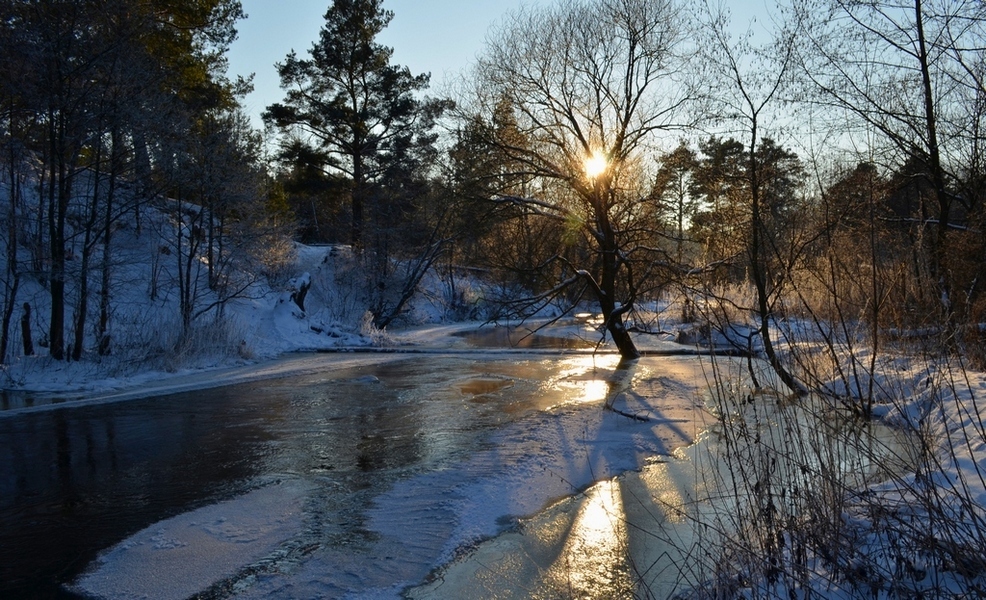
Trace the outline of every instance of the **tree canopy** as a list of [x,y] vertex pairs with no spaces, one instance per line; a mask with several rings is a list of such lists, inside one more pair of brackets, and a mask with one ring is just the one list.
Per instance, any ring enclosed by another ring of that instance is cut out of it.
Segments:
[[433,132],[435,122],[449,105],[445,101],[420,99],[419,94],[429,87],[430,74],[412,75],[406,67],[391,64],[393,50],[378,43],[375,39],[393,18],[393,12],[382,9],[382,0],[334,0],[325,14],[325,22],[306,59],[292,52],[277,67],[286,95],[284,101],[270,106],[264,114],[265,119],[283,130],[289,147],[304,147],[311,161],[331,177],[344,179],[349,188],[351,233],[349,241],[355,246],[361,246],[366,220],[365,204],[372,199],[374,186],[398,171],[409,172],[426,166],[425,160],[437,137]]
[[[496,201],[515,204],[565,223],[573,230],[567,238],[584,252],[573,255],[559,251],[548,260],[564,262],[568,276],[544,298],[571,286],[584,286],[599,304],[608,331],[624,356],[635,357],[638,353],[624,324],[654,263],[639,216],[647,191],[639,167],[656,135],[683,124],[686,89],[677,78],[683,29],[678,7],[671,1],[606,0],[599,2],[578,1],[559,6],[523,9],[497,31],[476,69],[476,91],[472,110],[487,123],[502,122],[505,114],[514,125],[508,130],[492,126],[486,146],[508,159],[515,173],[532,181],[522,196],[500,194]],[[589,159],[594,159],[597,168],[586,170]]]

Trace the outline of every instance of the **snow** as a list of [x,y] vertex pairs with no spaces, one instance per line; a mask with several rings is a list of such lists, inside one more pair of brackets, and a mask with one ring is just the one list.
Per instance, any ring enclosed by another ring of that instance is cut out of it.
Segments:
[[137,598],[152,598],[160,600],[182,600],[234,574],[244,566],[263,557],[297,534],[303,526],[302,508],[309,486],[297,480],[289,480],[260,488],[234,499],[198,509],[157,523],[139,532],[104,553],[74,587],[80,592],[108,600],[127,600]]
[[[552,502],[599,481],[637,468],[694,440],[708,424],[699,402],[708,375],[685,362],[662,357],[659,369],[646,356],[626,381],[605,347],[598,358],[614,372],[607,382],[567,380],[598,400],[610,396],[609,411],[563,406],[499,431],[489,448],[453,468],[403,479],[366,508],[366,527],[379,536],[373,547],[358,555],[343,548],[325,548],[277,573],[259,573],[236,593],[241,598],[359,597],[393,598],[483,539],[500,534],[510,518],[533,515]],[[153,302],[145,285],[115,287],[113,329],[120,353],[76,362],[53,361],[45,356],[20,357],[2,369],[6,388],[34,396],[32,404],[0,411],[0,419],[31,412],[137,399],[384,360],[384,355],[362,354],[317,355],[298,352],[365,350],[380,346],[461,351],[463,345],[451,334],[480,326],[481,322],[443,323],[449,313],[439,281],[427,279],[428,290],[410,310],[412,327],[402,332],[377,332],[366,321],[364,308],[338,283],[354,276],[344,248],[295,246],[294,276],[279,285],[260,280],[248,294],[226,305],[227,324],[214,341],[202,337],[186,355],[167,354],[175,341],[175,297],[164,284]],[[106,551],[75,587],[102,598],[185,598],[275,553],[307,528],[302,515],[311,484],[289,478],[237,498],[161,521]],[[926,523],[947,516],[958,530],[974,536],[986,517],[986,436],[986,375],[941,361],[893,357],[873,375],[877,401],[873,413],[887,422],[929,434],[936,469],[871,488],[887,507],[895,507],[924,529]],[[170,265],[148,259],[151,235],[124,230],[115,235],[114,280],[147,282],[152,268],[162,269],[162,283]],[[36,324],[41,322],[49,306],[43,288],[28,279],[22,286],[18,301],[31,303]],[[830,393],[851,398],[870,386],[869,374],[848,382],[835,378],[825,386]],[[928,515],[918,492],[953,502],[949,515]],[[684,350],[667,336],[638,340],[645,351]],[[786,339],[810,341],[810,323],[784,323]],[[957,575],[936,571],[925,580],[952,590],[962,584]],[[167,227],[165,215],[148,210],[146,230]],[[719,342],[749,342],[749,331],[732,328]],[[311,286],[303,312],[290,298],[301,286]],[[591,340],[596,334],[578,322],[569,326]],[[825,576],[818,576],[817,591],[831,594]],[[870,538],[874,549],[887,548],[888,541]],[[941,540],[956,532],[930,529]],[[682,328],[678,340],[700,335]],[[893,557],[886,557],[885,569],[892,570]],[[866,515],[853,515],[862,524]]]

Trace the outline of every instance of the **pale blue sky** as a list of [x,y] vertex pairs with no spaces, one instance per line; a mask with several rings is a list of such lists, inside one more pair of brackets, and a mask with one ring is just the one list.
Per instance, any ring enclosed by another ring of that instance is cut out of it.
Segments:
[[[378,40],[395,49],[394,62],[408,66],[414,75],[429,71],[432,75],[432,87],[440,86],[448,75],[455,74],[467,67],[481,50],[489,27],[507,13],[520,7],[524,0],[384,0],[384,7],[395,13],[394,19]],[[306,56],[324,21],[323,16],[332,0],[240,0],[249,18],[238,23],[239,38],[230,49],[230,76],[254,74],[255,92],[246,98],[245,104],[257,128],[261,125],[259,116],[266,106],[282,99],[283,95],[273,63],[282,61],[292,48],[301,56]]]

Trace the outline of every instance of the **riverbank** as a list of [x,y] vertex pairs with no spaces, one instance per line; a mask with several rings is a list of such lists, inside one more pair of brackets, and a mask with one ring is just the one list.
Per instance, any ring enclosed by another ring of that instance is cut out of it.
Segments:
[[[457,352],[474,354],[478,357],[518,353],[560,356],[571,354],[612,355],[616,349],[609,343],[600,343],[591,337],[596,332],[570,319],[567,324],[551,326],[545,336],[564,343],[546,344],[538,348],[476,345],[462,335],[474,331],[487,332],[517,328],[517,322],[500,325],[476,322],[424,326],[388,334],[379,333],[377,339],[356,345],[297,346],[263,358],[228,357],[196,368],[186,368],[173,372],[151,369],[143,369],[124,376],[113,374],[118,367],[58,361],[45,357],[28,357],[7,370],[18,370],[21,383],[6,389],[0,403],[0,418],[54,409],[125,401],[285,377],[300,376],[328,368],[344,368],[354,361],[380,362],[387,359],[380,355]],[[703,353],[698,347],[676,344],[660,338],[644,343],[643,350],[652,355],[690,355]],[[565,341],[582,343],[577,346],[564,346]]]
[[[704,357],[659,357],[654,354],[677,352],[667,338],[641,343],[646,355],[627,369],[610,348],[525,349],[477,347],[461,335],[478,324],[464,323],[393,334],[384,347],[328,348],[331,353],[294,353],[229,366],[176,373],[144,373],[140,378],[88,380],[89,391],[55,404],[16,407],[0,413],[0,417],[33,417],[57,408],[86,407],[187,392],[206,400],[207,391],[234,384],[323,379],[322,374],[343,370],[356,375],[389,365],[464,360],[476,365],[477,376],[450,382],[454,402],[499,403],[508,412],[519,381],[547,393],[533,414],[492,437],[488,449],[446,471],[413,475],[370,499],[359,519],[367,535],[357,555],[314,536],[308,519],[284,542],[241,556],[213,572],[221,579],[206,586],[234,586],[238,598],[277,598],[345,594],[394,598],[431,575],[438,578],[411,594],[439,598],[456,584],[467,590],[478,581],[513,581],[501,570],[477,569],[518,554],[534,556],[535,569],[517,581],[532,581],[560,557],[567,557],[566,574],[592,569],[578,566],[578,556],[590,550],[572,531],[625,540],[618,559],[627,569],[610,569],[617,590],[628,581],[645,581],[651,572],[652,550],[631,532],[654,532],[654,514],[665,520],[683,488],[663,459],[690,445],[717,421],[708,412],[708,389],[726,384],[737,399],[753,401],[742,381],[745,360]],[[878,585],[918,590],[968,590],[982,584],[982,572],[976,569],[984,522],[986,455],[980,397],[986,392],[986,376],[951,365],[896,357],[876,369],[874,416],[918,435],[926,451],[918,468],[879,484],[839,485],[833,521],[852,519],[841,531],[854,531],[852,560],[879,575]],[[841,590],[834,597],[851,598],[866,581],[849,580],[838,565],[815,556],[795,566],[813,573],[796,584],[807,590]],[[194,511],[169,524],[150,523],[144,537],[154,539],[162,526],[196,557],[203,532]],[[299,481],[303,506],[322,495],[325,475],[305,468],[270,476]],[[132,563],[113,563],[128,586],[142,573],[162,574],[154,551]],[[724,564],[724,572],[756,583],[754,565],[770,556],[751,544],[743,549],[748,563]],[[256,518],[245,495],[221,498],[231,513]],[[575,322],[552,331],[588,340],[589,333]],[[60,448],[45,464],[76,464],[61,457],[62,440],[51,438],[51,449]],[[563,535],[531,546],[525,530]],[[911,534],[931,529],[938,546],[929,549]],[[518,372],[483,365],[519,363],[542,366]],[[171,534],[174,527],[190,527],[195,536],[185,542]],[[54,433],[75,416],[36,429]],[[70,446],[90,435],[84,428],[68,438]],[[802,534],[780,528],[775,532],[789,541]],[[793,565],[794,555],[785,550],[775,558]],[[376,394],[372,375],[361,394]],[[903,557],[910,566],[903,576],[896,565]],[[387,439],[382,433],[367,430],[366,439]],[[308,549],[302,555],[283,552],[287,547]],[[364,575],[365,564],[375,565],[376,576]],[[269,485],[269,477],[247,486]],[[547,377],[546,364],[560,371]],[[839,533],[831,543],[848,543]],[[624,515],[613,517],[617,504]]]

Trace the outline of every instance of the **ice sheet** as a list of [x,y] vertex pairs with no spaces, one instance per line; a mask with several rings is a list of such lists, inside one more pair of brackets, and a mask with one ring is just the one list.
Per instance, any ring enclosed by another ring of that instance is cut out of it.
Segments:
[[76,581],[73,587],[79,592],[109,600],[130,600],[142,598],[161,600],[181,600],[235,574],[244,567],[263,558],[300,532],[304,526],[303,505],[310,486],[298,480],[288,480],[277,484],[269,485],[228,501],[208,506],[156,523],[125,540],[104,553],[89,572]]

